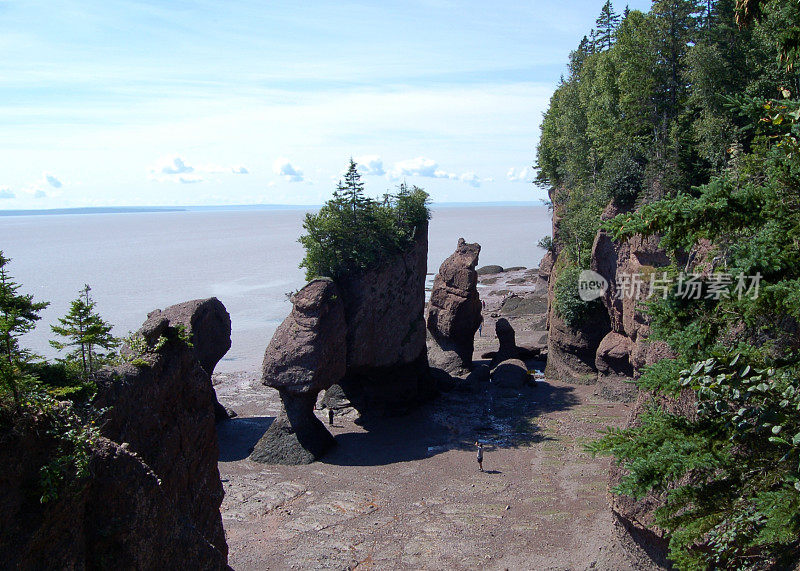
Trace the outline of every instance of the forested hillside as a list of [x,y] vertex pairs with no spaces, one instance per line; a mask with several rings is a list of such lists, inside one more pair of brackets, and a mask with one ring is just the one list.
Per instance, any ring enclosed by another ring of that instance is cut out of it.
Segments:
[[[554,212],[555,308],[572,327],[592,327],[581,321],[587,302],[578,297],[578,270],[590,268],[593,242],[601,226],[617,240],[654,235],[672,262],[660,277],[671,288],[662,295],[649,297],[640,309],[649,316],[652,338],[667,342],[677,356],[646,367],[636,382],[653,401],[628,429],[610,432],[593,450],[614,455],[626,472],[615,492],[639,498],[656,492],[663,499],[655,520],[670,539],[670,557],[680,569],[781,567],[796,559],[800,534],[800,221],[800,85],[796,64],[800,42],[800,2],[655,0],[649,13],[628,10],[619,15],[606,2],[593,30],[571,54],[568,73],[559,86],[544,117],[538,152],[538,183],[549,190]],[[694,403],[692,414],[677,414],[658,404],[688,393]],[[702,269],[693,274],[696,295],[686,295],[686,274],[702,257]],[[610,202],[619,216],[602,224],[600,215]]]

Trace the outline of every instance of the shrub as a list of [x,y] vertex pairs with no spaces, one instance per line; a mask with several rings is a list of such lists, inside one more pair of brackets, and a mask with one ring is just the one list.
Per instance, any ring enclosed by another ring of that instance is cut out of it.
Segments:
[[589,317],[602,308],[602,302],[598,299],[587,302],[580,298],[578,284],[581,271],[580,267],[570,266],[562,270],[556,279],[555,286],[555,309],[569,327],[577,328],[584,324]]

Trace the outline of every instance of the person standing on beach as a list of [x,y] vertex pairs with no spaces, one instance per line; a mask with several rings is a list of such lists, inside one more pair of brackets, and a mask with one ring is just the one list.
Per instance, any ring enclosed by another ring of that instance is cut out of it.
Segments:
[[483,460],[483,446],[480,442],[476,441],[475,445],[477,446],[477,460],[479,467],[480,472],[484,472],[482,464]]
[[328,411],[329,425],[332,426],[334,425],[334,412],[332,408],[328,408]]

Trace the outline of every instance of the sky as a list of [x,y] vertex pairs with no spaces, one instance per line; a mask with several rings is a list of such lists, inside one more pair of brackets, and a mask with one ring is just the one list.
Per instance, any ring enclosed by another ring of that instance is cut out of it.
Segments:
[[[568,54],[591,29],[603,0],[453,1],[449,0],[309,1],[0,0],[0,210],[103,206],[262,204],[320,204],[329,197],[352,157],[358,164],[369,195],[393,191],[402,181],[425,188],[436,202],[536,201],[546,194],[531,183],[540,123],[550,97],[566,67]],[[629,1],[630,9],[649,9],[649,0]]]

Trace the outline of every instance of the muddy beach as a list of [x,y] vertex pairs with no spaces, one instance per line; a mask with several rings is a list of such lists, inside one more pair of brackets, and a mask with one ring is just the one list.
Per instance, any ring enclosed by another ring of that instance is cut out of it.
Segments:
[[[592,386],[572,386],[534,374],[535,382],[519,390],[499,389],[488,383],[476,390],[458,386],[406,415],[361,421],[351,415],[337,416],[329,428],[338,445],[318,463],[304,466],[263,465],[249,460],[248,454],[280,409],[277,392],[259,384],[257,372],[214,375],[219,400],[239,415],[219,425],[220,473],[225,491],[222,513],[230,552],[229,563],[236,570],[255,569],[648,569],[646,561],[618,532],[606,500],[609,460],[591,457],[583,448],[605,427],[624,425],[631,405],[604,400]],[[481,277],[481,297],[486,303],[483,328],[475,343],[475,360],[497,348],[493,322],[505,316],[516,330],[518,345],[531,348],[545,346],[546,292],[535,291],[536,272],[520,269]],[[477,470],[475,440],[484,442],[484,473]],[[528,361],[531,371],[541,370],[542,362]],[[328,425],[326,410],[316,414]]]

